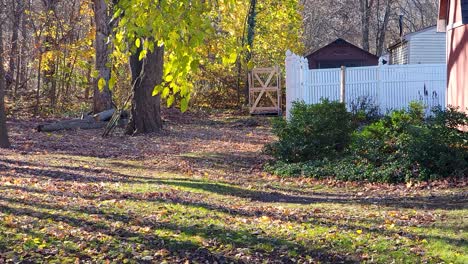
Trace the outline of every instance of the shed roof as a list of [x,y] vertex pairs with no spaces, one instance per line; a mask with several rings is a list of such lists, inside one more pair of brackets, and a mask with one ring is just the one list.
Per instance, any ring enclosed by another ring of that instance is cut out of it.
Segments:
[[432,25],[434,26],[429,26],[420,30],[409,33],[405,35],[398,41],[389,45],[387,50],[391,50],[409,41],[414,36],[421,33],[426,32],[433,29],[436,29],[436,25]]
[[369,52],[364,50],[357,46],[341,38],[339,38],[334,41],[310,53],[305,55],[305,57],[307,57],[311,56],[332,45],[339,44],[344,45],[342,44],[347,45],[359,50],[360,51],[374,57],[378,59],[378,56],[375,55]]

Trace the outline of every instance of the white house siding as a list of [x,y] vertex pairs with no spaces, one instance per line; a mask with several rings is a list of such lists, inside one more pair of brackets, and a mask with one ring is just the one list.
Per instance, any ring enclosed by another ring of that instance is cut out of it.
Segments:
[[396,64],[408,64],[409,60],[408,51],[409,53],[408,44],[407,42],[404,42],[399,45],[395,47],[394,48],[390,53],[390,61],[389,63],[393,65]]
[[445,32],[437,32],[437,31],[435,26],[421,31],[410,34],[404,37],[408,41],[409,49],[409,64],[446,64],[446,36]]

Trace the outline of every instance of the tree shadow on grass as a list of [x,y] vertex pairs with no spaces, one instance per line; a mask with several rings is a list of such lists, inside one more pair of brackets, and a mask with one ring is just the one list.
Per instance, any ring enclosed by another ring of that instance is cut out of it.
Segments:
[[[151,193],[147,196],[148,193],[134,193],[114,191],[106,194],[99,193],[87,194],[75,191],[53,191],[21,186],[7,185],[9,186],[0,186],[0,191],[5,191],[12,190],[32,193],[45,194],[60,197],[81,198],[99,201],[106,200],[130,200],[138,202],[156,202],[180,204],[195,208],[200,207],[210,210],[222,212],[235,216],[257,217],[266,215],[275,220],[292,221],[304,222],[304,219],[299,219],[294,215],[290,216],[286,216],[280,213],[276,213],[261,209],[245,209],[239,208],[233,209],[224,205],[207,203],[194,200],[186,200],[187,196],[183,195],[179,197],[167,197],[162,193]],[[467,242],[463,239],[447,237],[442,237],[434,235],[424,235],[408,232],[375,227],[383,224],[382,219],[367,219],[362,218],[351,220],[330,218],[330,216],[312,214],[307,217],[309,223],[316,225],[332,227],[353,232],[360,229],[367,233],[375,233],[389,237],[393,237],[397,234],[412,239],[428,239],[437,240],[450,245],[461,246]],[[137,216],[104,211],[94,206],[82,207],[77,208],[69,207],[65,209],[60,206],[47,203],[49,204],[41,204],[40,207],[51,210],[58,210],[73,211],[86,214],[93,214],[102,215],[109,221],[119,221],[128,223],[135,220]],[[23,199],[1,197],[0,199],[8,203],[19,203],[30,206],[38,206],[37,201],[27,201]],[[189,180],[177,180],[173,179],[171,184],[179,184],[183,182],[192,184],[187,188],[193,188],[193,183]],[[161,223],[148,222],[145,218],[141,225],[161,226]],[[226,192],[226,190],[209,187],[206,190],[217,192]],[[194,227],[190,226],[188,230],[182,231],[188,234],[192,233]],[[219,230],[212,231],[209,227],[210,233],[204,235],[216,234]],[[163,184],[167,179],[162,180],[158,180],[159,184]],[[226,184],[218,184],[217,188],[221,187],[224,188]],[[198,186],[207,182],[198,181]],[[454,228],[447,228],[447,230],[454,231]],[[231,188],[227,192],[232,193]],[[176,230],[184,230],[182,227]],[[239,190],[233,193],[235,195]],[[239,247],[243,246],[239,243]]]
[[[352,232],[356,230],[362,230],[367,233],[374,233],[389,237],[395,236],[396,234],[411,239],[436,239],[452,245],[463,246],[466,242],[463,238],[459,239],[434,235],[422,235],[400,230],[393,230],[382,227],[385,221],[382,219],[364,217],[350,221],[343,219],[338,219],[326,214],[316,214],[312,212],[304,217],[304,215],[285,215],[266,210],[256,209],[245,209],[239,208],[233,209],[226,206],[195,201],[184,200],[184,198],[173,198],[164,196],[148,198],[141,194],[137,194],[117,192],[102,196],[84,196],[81,194],[74,194],[69,192],[49,191],[24,187],[11,186],[3,187],[0,186],[0,190],[18,190],[31,193],[46,194],[59,197],[65,197],[74,198],[78,197],[100,201],[107,200],[112,200],[116,201],[125,200],[129,200],[137,202],[153,202],[178,204],[190,207],[195,209],[202,208],[213,211],[225,213],[233,216],[250,217],[256,217],[267,216],[274,220],[289,221],[293,221],[299,223],[308,223],[320,226],[326,226],[330,228],[338,228],[338,230],[348,230]],[[10,203],[17,203],[30,206],[35,206],[40,205],[41,208],[52,210],[71,211],[84,214],[92,214],[103,215],[108,221],[119,221],[127,223],[134,221],[138,218],[137,216],[113,212],[108,212],[94,206],[67,207],[65,210],[61,205],[40,203],[18,198],[12,198],[0,197],[0,201],[4,201]],[[441,229],[453,232],[457,232],[458,226],[446,226],[434,228]],[[151,222],[144,224],[147,219],[142,221],[141,218],[138,222],[144,225],[151,225]]]
[[[449,210],[464,209],[468,209],[468,194],[466,193],[425,197],[379,197],[357,198],[348,194],[325,193],[315,192],[305,195],[285,194],[275,190],[271,191],[267,191],[248,189],[240,187],[231,183],[214,182],[192,179],[146,177],[129,175],[119,173],[106,169],[101,170],[104,174],[96,173],[96,170],[81,167],[59,166],[59,168],[49,167],[49,169],[31,168],[31,166],[37,166],[37,164],[26,162],[19,162],[6,159],[0,159],[0,169],[14,169],[15,173],[27,178],[34,178],[53,179],[59,181],[73,181],[87,183],[109,182],[110,183],[137,183],[166,185],[204,191],[221,195],[238,197],[257,202],[274,203],[308,204],[319,203],[357,204],[366,205],[378,205],[399,208],[430,209],[444,209]],[[72,170],[70,171],[63,171],[58,168]]]
[[[22,205],[21,208],[0,204],[0,211],[17,216],[27,216],[42,220],[51,221],[57,223],[63,222],[73,227],[89,232],[106,234],[116,240],[113,244],[101,245],[107,247],[117,246],[119,241],[132,244],[137,238],[137,243],[144,246],[143,250],[157,250],[161,248],[168,247],[178,254],[185,255],[203,260],[214,261],[221,263],[236,262],[243,263],[231,255],[237,252],[213,253],[208,249],[189,241],[171,241],[171,239],[159,237],[153,234],[144,234],[129,228],[137,225],[141,227],[149,227],[153,230],[166,230],[191,236],[200,236],[210,240],[214,239],[224,245],[229,244],[238,249],[247,248],[261,254],[261,258],[255,258],[256,254],[252,254],[254,264],[263,261],[263,257],[278,263],[292,263],[291,257],[284,256],[284,251],[295,250],[300,254],[309,255],[315,259],[329,263],[357,263],[357,259],[347,256],[333,253],[331,254],[322,249],[307,248],[296,243],[279,238],[274,238],[266,236],[259,237],[247,231],[228,229],[224,227],[215,225],[204,226],[197,224],[186,226],[166,222],[150,221],[135,213],[123,214],[98,211],[100,219],[94,218],[86,219],[80,216],[70,215],[73,211],[85,214],[88,218],[91,211],[93,215],[98,212],[72,208],[63,208],[38,201],[27,201],[23,199],[0,197],[3,202]],[[116,221],[120,221],[128,224],[128,228],[111,226],[108,224]],[[259,243],[268,245],[272,252],[263,251],[256,248]],[[60,210],[59,214],[45,211],[43,210]],[[26,205],[35,209],[23,207]],[[277,249],[285,247],[282,251]]]
[[3,158],[5,159],[0,159],[0,170],[14,170],[15,174],[20,174],[24,177],[27,178],[32,176],[37,177],[52,178],[61,181],[94,182],[129,183],[145,183],[152,179],[151,177],[128,175],[113,171],[109,169],[100,168],[96,169],[83,167],[62,165],[47,165],[47,169],[43,169],[44,165],[23,161],[17,161]]
[[214,152],[192,153],[188,153],[180,155],[182,159],[198,169],[210,169],[230,171],[239,172],[237,171],[252,169],[253,166],[261,167],[265,160],[258,152],[253,152]]
[[[134,231],[129,228],[117,228],[109,226],[107,223],[88,220],[63,214],[46,212],[25,208],[16,208],[0,204],[0,210],[5,213],[13,215],[16,217],[27,216],[42,220],[49,221],[48,228],[53,227],[52,223],[65,223],[75,228],[79,228],[84,231],[89,233],[110,235],[114,241],[111,243],[106,243],[96,238],[90,241],[96,251],[96,255],[91,255],[80,254],[80,251],[71,250],[68,254],[74,254],[84,260],[90,260],[96,257],[102,257],[105,259],[112,259],[116,257],[111,254],[113,252],[121,252],[122,243],[129,245],[143,245],[137,252],[133,252],[126,257],[130,258],[134,258],[133,253],[142,253],[146,251],[152,251],[153,253],[161,249],[168,248],[175,254],[184,257],[191,260],[204,260],[217,261],[221,263],[233,262],[238,263],[235,259],[229,258],[212,252],[208,250],[204,250],[204,256],[195,256],[201,246],[189,241],[177,241],[166,238],[160,237],[150,233],[146,234]],[[75,242],[83,242],[79,235],[71,237],[67,237],[67,240],[72,240]],[[28,260],[31,261],[37,261],[43,259],[41,258]],[[41,208],[41,204],[36,204],[35,207]],[[65,248],[59,249],[68,251],[71,249]],[[140,259],[139,262],[149,262]],[[53,240],[62,240],[57,238]],[[30,233],[32,231],[26,230]]]
[[153,182],[175,186],[197,189],[222,195],[227,195],[250,199],[249,200],[270,203],[287,203],[302,204],[325,203],[359,204],[378,205],[400,208],[440,209],[468,209],[468,194],[443,195],[427,197],[383,197],[357,198],[344,194],[322,193],[315,192],[311,195],[290,195],[274,191],[270,192],[261,191],[242,188],[236,186],[225,184],[185,180],[171,180],[165,179],[155,180],[154,178]]

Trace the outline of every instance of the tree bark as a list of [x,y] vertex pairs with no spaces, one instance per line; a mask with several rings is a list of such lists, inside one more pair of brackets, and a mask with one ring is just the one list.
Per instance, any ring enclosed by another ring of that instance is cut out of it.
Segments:
[[370,49],[369,33],[370,23],[370,13],[373,2],[373,0],[360,0],[361,23],[362,37],[361,43],[363,51],[364,50],[369,51]]
[[[110,51],[108,40],[111,30],[109,23],[110,19],[108,7],[105,0],[94,0],[94,13],[96,28],[95,42],[96,56],[95,66],[99,74],[99,77],[95,79],[93,102],[93,112],[98,113],[112,108],[112,96],[108,85],[111,75],[111,70],[108,66]],[[101,91],[99,88],[98,83],[101,78],[105,80],[105,85]]]
[[[59,121],[58,122],[42,124],[37,126],[37,132],[50,132],[63,130],[86,129],[92,129],[105,128],[112,116],[115,111],[116,110],[112,109],[93,115],[87,115],[79,119],[75,119]],[[128,122],[128,116],[126,112],[123,112],[119,121],[118,126],[125,126]]]
[[49,132],[65,130],[84,129],[97,129],[102,128],[106,126],[107,122],[98,122],[94,120],[91,116],[88,116],[84,119],[76,119],[61,121],[53,123],[47,124],[42,124],[37,127],[37,131],[40,132]]
[[[13,98],[17,99],[16,98],[18,93],[18,90],[20,83],[21,72],[19,68],[16,70],[16,78],[14,90],[13,94]],[[21,53],[23,51],[20,51],[17,56],[17,66],[20,67],[20,66],[22,62],[22,58]]]
[[[0,56],[0,148],[9,148],[10,146],[7,130],[6,123],[5,103],[4,100],[6,84],[5,81],[5,76],[3,56]],[[4,26],[0,27],[0,54],[4,54],[3,45],[3,27]],[[3,1],[0,2],[2,6],[0,11],[3,11]],[[2,12],[0,12],[1,16]]]
[[[18,50],[18,41],[19,31],[22,13],[22,5],[20,0],[16,0],[12,2],[13,13],[14,15],[13,20],[11,40],[11,50],[9,63],[8,76],[11,76],[11,80],[13,81],[14,80],[15,72],[17,65],[18,60],[16,62]],[[10,90],[11,88],[12,82],[11,82],[7,83],[7,89]],[[17,78],[15,82],[18,82]]]
[[385,4],[385,8],[383,18],[382,24],[378,25],[378,29],[376,43],[376,54],[377,56],[381,56],[383,52],[385,43],[387,30],[389,22],[390,14],[391,10],[392,0],[386,0]]
[[37,73],[37,78],[36,97],[36,101],[34,109],[34,114],[35,116],[39,115],[40,105],[40,93],[41,81],[42,63],[42,56],[43,54],[41,50],[39,52],[38,66]]
[[[89,99],[90,93],[90,87],[92,86],[92,82],[93,84],[91,73],[92,75],[92,69],[90,66],[87,70],[86,79],[86,84],[84,94],[84,99],[87,101]],[[90,64],[91,66],[91,63]]]
[[132,102],[130,119],[126,129],[126,133],[131,135],[143,133],[159,132],[162,128],[162,123],[160,111],[160,95],[152,96],[152,94],[154,87],[162,82],[163,70],[164,47],[155,47],[154,52],[148,52],[147,57],[140,61],[139,58],[139,50],[130,57],[130,64],[132,75],[133,90],[132,91]]
[[113,115],[115,111],[115,109],[108,109],[110,110],[106,110],[100,113],[94,114],[93,117],[96,121],[109,121]]
[[[247,45],[249,46],[250,50],[251,51],[247,51],[246,58],[246,62],[248,65],[252,58],[254,41],[255,35],[256,26],[257,12],[257,0],[251,0],[250,3],[250,9],[248,14],[247,23]],[[248,101],[249,96],[248,73],[246,75],[245,89],[244,92],[245,97]]]
[[[21,26],[21,30],[22,38],[21,42],[20,55],[18,55],[22,58],[20,59],[21,63],[17,66],[20,67],[20,74],[18,78],[17,79],[17,84],[19,84],[18,88],[23,87],[28,87],[28,79],[29,79],[27,67],[28,62],[28,58],[27,54],[28,46],[27,42],[28,38],[28,31],[27,27],[28,19],[30,19],[30,17],[25,14],[22,15]],[[23,4],[25,5],[22,10],[26,10],[26,3]]]
[[[57,58],[48,60],[48,66],[44,68],[43,77],[43,81],[44,85],[47,89],[49,99],[51,108],[55,110],[56,101],[57,73]],[[45,0],[43,3],[48,14],[45,27],[47,31],[53,32],[53,28],[57,26],[57,22],[53,19],[56,14],[56,8],[59,0]],[[44,39],[44,43],[43,45],[44,49],[44,53],[51,52],[58,44],[58,32],[56,32],[55,36],[51,35],[46,35]]]

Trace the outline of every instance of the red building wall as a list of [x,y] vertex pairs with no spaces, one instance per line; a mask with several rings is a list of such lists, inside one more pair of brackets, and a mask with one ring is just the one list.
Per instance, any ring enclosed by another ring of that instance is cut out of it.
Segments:
[[[449,0],[447,23],[449,26],[447,30],[447,78],[448,76],[447,104],[460,107],[463,111],[468,112],[468,85],[467,81],[468,75],[468,25],[461,24],[462,18],[461,4],[459,0]],[[451,24],[454,27],[451,29]]]

